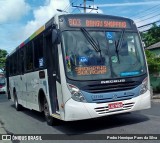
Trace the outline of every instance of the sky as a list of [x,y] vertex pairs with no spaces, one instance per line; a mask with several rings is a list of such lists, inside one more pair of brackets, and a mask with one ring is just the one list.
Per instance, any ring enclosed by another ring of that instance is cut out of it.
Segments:
[[[83,4],[83,0],[0,0],[0,49],[4,49],[8,51],[9,54],[12,51],[40,27],[43,25],[52,17],[57,13],[58,13],[57,9],[61,9],[70,13],[83,13],[83,9],[78,9],[71,7],[71,2],[74,5],[78,5]],[[87,6],[90,6],[96,8],[98,7],[98,10],[87,10],[88,13],[95,13],[99,14],[100,13],[109,15],[113,15],[126,17],[130,18],[134,20],[137,26],[141,26],[155,21],[160,20],[160,0],[104,0],[94,0],[94,2],[90,1],[87,2]]]

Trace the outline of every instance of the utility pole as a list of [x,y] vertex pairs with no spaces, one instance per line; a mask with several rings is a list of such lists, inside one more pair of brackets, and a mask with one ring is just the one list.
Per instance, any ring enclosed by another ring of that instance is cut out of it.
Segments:
[[[93,10],[98,10],[98,7],[95,8],[94,5],[94,0],[83,0],[83,6],[82,4],[78,5],[74,5],[72,2],[72,7],[79,8],[77,9],[82,8],[84,12],[85,14],[86,12],[86,10],[89,9],[92,11]],[[93,2],[93,5],[92,3],[93,6],[90,6],[90,4],[87,8],[87,1]]]
[[86,13],[86,0],[84,0],[84,13]]

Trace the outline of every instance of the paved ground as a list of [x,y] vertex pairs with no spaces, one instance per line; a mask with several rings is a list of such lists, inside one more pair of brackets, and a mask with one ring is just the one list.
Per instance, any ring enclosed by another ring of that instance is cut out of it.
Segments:
[[[152,108],[150,109],[125,115],[121,115],[113,116],[102,118],[91,120],[80,121],[74,122],[61,123],[61,125],[53,127],[48,126],[45,121],[43,115],[37,112],[25,109],[23,111],[17,112],[14,107],[12,102],[7,100],[5,96],[6,95],[0,95],[0,133],[5,132],[9,134],[65,134],[73,134],[71,135],[78,134],[133,134],[160,134],[160,102],[154,102],[158,100],[154,99],[152,103]],[[92,140],[94,141],[60,141],[66,143],[78,142],[76,143],[85,142],[89,143],[91,142],[95,143],[108,142],[115,143],[119,142],[123,143],[127,143],[128,141],[96,141]],[[137,142],[150,143],[154,141],[129,141],[133,143]],[[59,141],[42,141],[45,143],[52,142],[57,143],[55,142],[59,143]],[[20,143],[26,143],[25,142],[25,141],[21,141]],[[160,141],[155,141],[155,142],[159,143]],[[15,143],[19,143],[19,142],[13,142]]]

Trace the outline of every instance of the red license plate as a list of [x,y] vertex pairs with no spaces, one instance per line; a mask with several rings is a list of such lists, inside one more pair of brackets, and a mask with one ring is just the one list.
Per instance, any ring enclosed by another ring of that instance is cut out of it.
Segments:
[[121,108],[123,107],[123,103],[121,102],[118,102],[114,103],[108,104],[108,108],[110,109]]

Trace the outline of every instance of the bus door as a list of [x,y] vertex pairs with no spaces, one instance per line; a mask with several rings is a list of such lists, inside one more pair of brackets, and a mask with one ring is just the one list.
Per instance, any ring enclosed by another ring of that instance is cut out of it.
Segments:
[[25,60],[24,47],[20,49],[19,52],[19,62],[18,60],[19,64],[19,76],[17,82],[18,85],[16,91],[18,95],[17,94],[19,102],[21,102],[21,103],[25,108],[26,106],[26,79],[24,75],[24,62]]
[[57,78],[57,68],[56,70],[57,65],[55,64],[57,64],[57,60],[56,60],[58,55],[56,54],[58,54],[56,45],[53,45],[52,42],[52,36],[51,32],[45,36],[46,53],[47,68],[48,74],[48,78],[49,94],[50,102],[52,113],[56,113],[58,112],[59,114],[59,109],[57,95],[56,80],[57,80],[56,76]]

